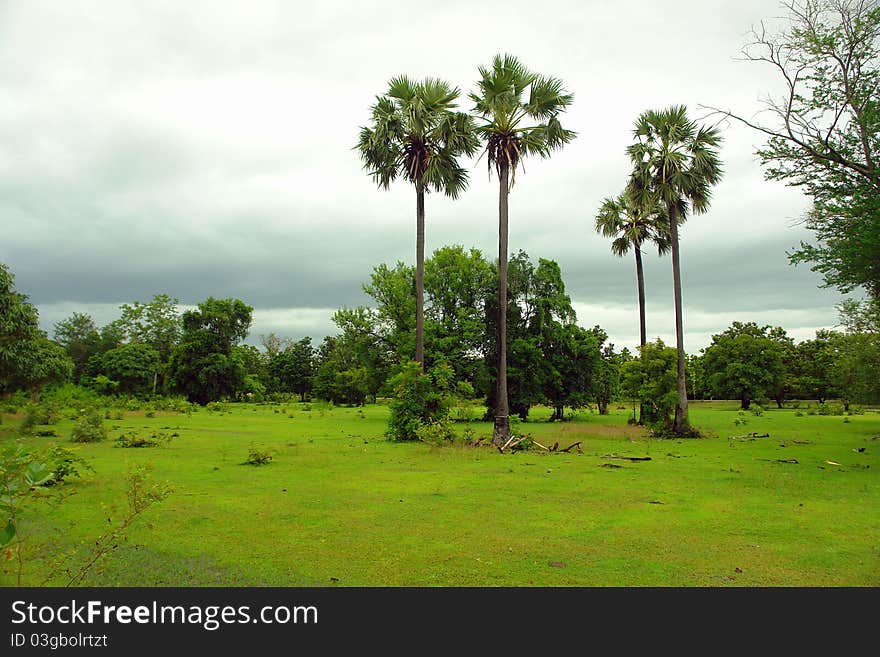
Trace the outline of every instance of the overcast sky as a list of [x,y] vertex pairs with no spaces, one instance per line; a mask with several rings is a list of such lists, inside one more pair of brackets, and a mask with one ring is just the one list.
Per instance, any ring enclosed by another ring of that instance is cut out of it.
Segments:
[[[779,80],[759,65],[735,60],[751,25],[784,14],[775,0],[697,1],[642,0],[381,2],[179,2],[0,0],[0,260],[11,266],[19,289],[38,307],[44,330],[76,311],[90,313],[100,325],[118,317],[118,306],[163,292],[191,305],[211,296],[240,298],[255,308],[250,342],[271,331],[295,338],[336,333],[329,316],[336,308],[370,303],[360,288],[378,262],[414,261],[415,193],[405,182],[381,192],[364,172],[352,147],[375,99],[393,75],[440,76],[468,91],[497,52],[510,52],[535,71],[560,77],[575,100],[562,122],[579,136],[549,160],[527,161],[510,198],[510,249],[558,261],[582,326],[603,325],[616,345],[633,347],[638,341],[634,259],[613,257],[607,240],[594,233],[594,216],[603,198],[621,191],[630,169],[625,152],[638,114],[647,109],[685,103],[693,119],[707,115],[698,105],[720,106],[752,117],[766,94],[779,90]],[[799,191],[765,180],[754,152],[761,135],[735,124],[724,124],[721,156],[726,170],[707,214],[691,218],[681,232],[686,349],[696,352],[734,320],[782,325],[799,341],[836,322],[840,294],[819,288],[820,276],[788,264],[786,251],[811,235],[799,224],[807,204]],[[456,202],[435,194],[426,199],[426,252],[459,243],[497,257],[497,181],[488,177],[484,159],[473,167],[470,189]],[[646,258],[648,335],[674,343],[670,259]]]

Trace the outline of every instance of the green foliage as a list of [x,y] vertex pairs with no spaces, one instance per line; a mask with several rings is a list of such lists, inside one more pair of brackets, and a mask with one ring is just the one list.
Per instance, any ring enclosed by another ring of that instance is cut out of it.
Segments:
[[448,426],[450,409],[455,403],[453,392],[455,390],[454,371],[450,366],[443,364],[436,365],[427,372],[422,372],[420,365],[412,360],[402,364],[400,371],[390,380],[390,385],[394,392],[394,397],[389,404],[391,413],[386,434],[391,440],[400,441],[420,440],[419,430],[432,439],[441,436],[452,436]]
[[129,343],[108,351],[102,355],[102,363],[103,373],[111,380],[116,383],[119,391],[128,394],[144,394],[151,391],[159,371],[160,363],[160,354],[153,348],[145,344],[135,343]]
[[677,382],[677,349],[668,347],[659,338],[653,342],[649,342],[640,350],[641,358],[629,361],[621,365],[622,390],[627,397],[634,400],[641,400],[645,408],[645,422],[649,424],[667,426],[671,424],[671,419],[678,401]]
[[490,172],[494,167],[500,178],[503,171],[511,173],[511,186],[518,165],[525,156],[537,156],[546,158],[576,137],[576,132],[562,128],[559,117],[573,103],[573,96],[564,90],[562,81],[557,78],[543,76],[528,70],[517,58],[509,54],[499,54],[494,57],[491,68],[479,67],[480,78],[477,82],[477,91],[468,95],[475,105],[475,112],[478,117],[477,133],[486,144],[487,161]]
[[423,442],[437,446],[450,444],[455,440],[456,436],[455,432],[451,424],[447,421],[438,421],[427,424],[419,424],[414,432],[417,439]]
[[89,359],[100,352],[101,342],[97,326],[90,315],[74,312],[70,317],[55,324],[54,329],[54,338],[56,342],[64,347],[74,364],[73,375],[74,382],[79,383],[86,370]]
[[39,494],[39,488],[48,485],[53,479],[53,472],[37,455],[27,449],[20,443],[6,443],[0,452],[0,526],[0,547],[5,547],[16,541],[16,550],[20,555],[21,545],[21,537],[19,531],[19,522],[20,508],[25,499]]
[[784,349],[792,342],[782,329],[768,326],[759,327],[753,322],[745,323],[735,322],[721,334],[713,335],[711,345],[705,349],[701,361],[709,388],[716,397],[740,399],[742,409],[749,409],[752,400],[761,397],[766,397],[782,386],[785,378]]
[[269,464],[274,459],[270,452],[251,446],[249,449],[248,456],[242,464],[247,465],[260,466]]
[[160,363],[167,364],[174,346],[180,341],[182,333],[182,319],[177,309],[179,300],[164,294],[156,294],[151,301],[146,303],[137,302],[120,305],[121,314],[119,325],[130,343],[142,344],[149,347],[156,352]]
[[302,401],[310,390],[315,367],[314,361],[315,357],[310,336],[296,342],[289,342],[283,350],[279,349],[268,358],[267,371],[270,382],[268,389],[274,392],[294,392],[300,394]]
[[371,126],[361,128],[356,148],[365,168],[378,186],[387,189],[394,180],[402,178],[421,189],[429,188],[455,198],[467,187],[468,171],[458,161],[459,156],[474,156],[478,146],[472,118],[466,113],[455,111],[459,90],[440,79],[432,78],[416,81],[400,75],[389,82],[388,90],[371,108]]
[[29,434],[34,432],[34,428],[38,425],[51,425],[58,421],[59,415],[57,408],[53,405],[49,403],[41,404],[29,404],[25,409],[25,415],[19,429],[22,434]]
[[71,440],[78,443],[97,442],[107,439],[107,430],[104,424],[103,417],[98,411],[93,410],[89,411],[77,421],[72,430],[71,436]]
[[56,485],[61,483],[66,479],[73,477],[81,477],[81,470],[86,470],[94,472],[93,467],[74,451],[69,448],[59,445],[53,445],[45,455],[44,459],[47,465],[52,472],[52,479],[45,483],[48,485]]
[[215,400],[233,397],[243,389],[246,374],[242,354],[234,352],[233,347],[247,336],[252,317],[252,308],[238,299],[215,299],[211,297],[199,305],[197,309],[185,312],[183,316],[183,333],[180,343],[173,349],[169,367],[176,389],[187,396],[188,400],[203,405]]
[[143,448],[156,447],[171,441],[171,436],[161,431],[152,431],[149,436],[143,436],[133,431],[120,434],[115,441],[115,447],[126,448]]
[[0,392],[12,391],[19,382],[27,380],[36,362],[35,344],[43,335],[38,326],[38,314],[36,308],[27,301],[27,296],[14,291],[14,276],[5,264],[0,263]]

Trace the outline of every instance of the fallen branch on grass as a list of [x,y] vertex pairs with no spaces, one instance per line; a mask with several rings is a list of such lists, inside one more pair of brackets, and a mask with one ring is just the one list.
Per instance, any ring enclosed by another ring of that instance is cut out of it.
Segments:
[[768,438],[770,437],[769,433],[760,434],[760,435],[754,432],[740,436],[731,436],[730,439],[733,440],[752,440],[758,438]]
[[769,462],[786,463],[795,464],[799,464],[798,460],[793,458],[791,459],[769,459],[761,458],[757,460],[760,460]]
[[650,461],[653,459],[650,457],[637,457],[623,456],[612,454],[606,454],[599,458],[609,459],[613,459],[628,460],[632,462],[646,461]]

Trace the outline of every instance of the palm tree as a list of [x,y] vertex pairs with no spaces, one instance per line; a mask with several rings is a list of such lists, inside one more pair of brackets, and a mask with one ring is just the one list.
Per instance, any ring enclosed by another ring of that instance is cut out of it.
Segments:
[[558,115],[573,102],[573,96],[565,92],[561,80],[536,74],[530,71],[511,55],[495,55],[491,68],[479,67],[478,93],[470,93],[478,119],[477,132],[485,142],[490,175],[494,167],[499,180],[498,341],[498,369],[496,395],[496,413],[493,437],[494,443],[502,452],[510,437],[506,357],[507,267],[508,245],[508,196],[514,181],[517,166],[524,157],[536,155],[545,158],[575,137],[575,132],[562,128]]
[[425,230],[424,195],[432,189],[455,199],[468,185],[468,172],[458,161],[459,156],[474,156],[479,146],[472,117],[468,113],[454,111],[460,90],[439,79],[429,78],[417,82],[401,75],[392,79],[385,95],[377,97],[377,102],[371,107],[372,127],[361,127],[357,148],[364,165],[378,186],[388,190],[391,182],[400,177],[413,184],[416,190],[416,333],[415,359],[424,369],[424,238]]
[[[654,198],[649,199],[649,206],[643,206],[636,202],[632,188],[628,187],[616,198],[605,198],[595,220],[595,229],[605,237],[613,239],[611,248],[614,255],[622,257],[632,249],[635,254],[639,310],[640,343],[641,351],[646,343],[644,279],[641,248],[644,243],[651,241],[657,246],[659,256],[663,255],[671,249],[666,208]],[[644,422],[644,405],[640,403],[639,424]]]
[[650,110],[643,113],[636,122],[634,133],[636,142],[627,149],[635,168],[630,183],[638,203],[649,203],[655,200],[663,204],[667,212],[673,271],[679,401],[676,407],[673,429],[677,433],[686,433],[690,430],[686,387],[678,226],[685,222],[690,212],[701,214],[709,210],[711,195],[711,188],[720,181],[722,170],[717,150],[722,138],[716,128],[699,127],[687,117],[686,106],[673,106],[660,111]]

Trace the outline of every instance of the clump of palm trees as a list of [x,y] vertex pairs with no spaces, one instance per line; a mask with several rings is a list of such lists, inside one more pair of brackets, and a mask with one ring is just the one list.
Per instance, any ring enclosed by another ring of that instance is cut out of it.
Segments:
[[690,434],[686,385],[680,262],[679,226],[685,222],[691,213],[702,214],[709,210],[712,187],[720,181],[722,170],[717,150],[722,139],[716,128],[701,127],[688,118],[685,106],[673,106],[660,111],[650,110],[641,114],[636,122],[634,132],[635,142],[626,149],[634,167],[624,193],[615,200],[605,199],[596,219],[596,230],[607,237],[614,237],[611,250],[618,255],[626,254],[631,244],[636,255],[640,321],[640,346],[644,348],[646,342],[644,288],[640,248],[646,242],[654,242],[660,253],[671,252],[672,260],[677,355],[678,402],[675,411],[673,430],[676,434]]
[[[563,127],[559,118],[574,100],[560,79],[532,72],[511,54],[496,55],[490,67],[480,67],[475,90],[468,95],[474,106],[471,114],[456,109],[461,90],[436,77],[418,81],[402,76],[390,80],[388,89],[371,108],[371,126],[362,127],[356,148],[367,170],[379,186],[386,189],[399,177],[416,187],[416,340],[414,360],[424,367],[424,272],[425,194],[432,190],[456,199],[468,186],[468,173],[458,160],[475,155],[482,145],[490,172],[497,175],[499,187],[498,328],[497,390],[493,442],[502,452],[511,439],[507,388],[506,343],[508,232],[508,202],[518,166],[528,157],[547,158],[575,138],[576,133]],[[687,430],[687,399],[685,390],[678,227],[691,212],[702,213],[708,209],[711,188],[720,178],[720,165],[715,149],[721,140],[716,130],[700,128],[687,119],[684,106],[643,113],[635,125],[635,143],[628,148],[634,169],[625,191],[615,199],[605,199],[596,220],[596,230],[613,239],[612,250],[621,257],[632,249],[635,254],[639,295],[641,345],[646,339],[641,246],[652,241],[661,254],[671,250],[673,262],[680,399],[675,418],[676,432]]]

